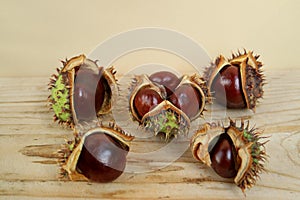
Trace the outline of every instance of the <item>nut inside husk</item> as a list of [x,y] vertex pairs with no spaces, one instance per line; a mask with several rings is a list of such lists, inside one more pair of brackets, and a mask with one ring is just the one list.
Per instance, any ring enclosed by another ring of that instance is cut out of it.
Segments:
[[[265,82],[264,76],[262,70],[262,62],[258,61],[259,55],[254,56],[252,51],[246,52],[246,49],[243,53],[239,51],[237,54],[232,54],[232,58],[227,59],[221,54],[211,66],[207,68],[204,74],[204,78],[207,82],[208,89],[210,94],[215,94],[211,96],[213,96],[219,93],[224,91],[213,91],[212,87],[216,79],[222,71],[231,66],[237,67],[239,71],[239,75],[240,79],[242,98],[244,99],[246,108],[254,110],[256,105],[258,101],[263,95],[263,86]],[[226,99],[224,101],[221,97],[219,101],[223,104],[225,103]],[[226,95],[226,92],[222,95]],[[228,107],[228,101],[227,104]]]
[[[79,55],[63,62],[63,67],[57,69],[57,74],[51,75],[49,86],[51,93],[48,98],[48,100],[50,107],[54,112],[54,121],[58,121],[59,124],[63,124],[72,127],[76,124],[86,121],[92,121],[97,119],[97,116],[108,113],[111,109],[113,97],[111,96],[118,93],[118,90],[115,76],[115,71],[113,67],[106,68],[100,67],[99,68],[95,61],[87,59],[85,55]],[[86,113],[90,116],[86,117],[80,114],[80,110],[84,110],[87,109]],[[76,99],[79,94],[79,98],[86,98],[88,102],[84,102]],[[90,97],[86,96],[90,93]],[[89,111],[88,108],[92,108]]]
[[[160,134],[164,134],[166,140],[168,140],[174,136],[176,137],[177,134],[187,134],[190,126],[190,122],[194,120],[203,114],[205,103],[209,101],[210,97],[208,99],[206,85],[203,80],[199,75],[195,74],[191,76],[184,75],[180,79],[179,84],[175,87],[174,91],[170,91],[175,93],[178,88],[183,86],[187,86],[192,88],[197,94],[199,100],[200,98],[199,105],[193,109],[196,109],[196,113],[191,117],[180,108],[172,103],[171,100],[167,94],[166,88],[164,86],[151,81],[147,75],[143,74],[135,77],[132,84],[130,89],[131,91],[129,99],[129,108],[132,115],[133,119],[139,122],[141,126],[154,133],[155,135]],[[150,90],[157,95],[159,99],[155,105],[144,114],[141,116],[138,112],[137,107],[142,105],[136,104],[135,99],[139,92],[143,92],[143,90],[148,91]]]
[[[60,179],[67,179],[75,181],[78,180],[89,180],[84,174],[78,167],[78,162],[85,144],[85,140],[90,136],[94,134],[103,134],[108,136],[114,140],[118,145],[121,149],[118,151],[124,151],[125,153],[129,151],[130,142],[132,141],[134,137],[125,133],[123,130],[114,123],[109,123],[109,126],[101,126],[93,128],[88,131],[84,133],[77,134],[77,137],[74,138],[74,140],[70,141],[63,145],[62,149],[59,151],[60,157],[59,162],[61,169],[61,173]],[[83,164],[87,167],[94,167],[92,166],[88,166],[92,164],[87,162]],[[99,181],[102,182],[106,182],[108,181],[104,178],[102,178],[106,181]],[[107,176],[110,174],[103,174],[103,176]],[[122,169],[117,169],[115,170],[119,171]],[[101,174],[97,174],[97,176],[101,176]],[[92,180],[94,178],[89,178]],[[123,172],[121,171],[120,175]],[[111,166],[106,166],[109,167]]]
[[230,137],[235,149],[237,153],[236,163],[238,167],[238,170],[234,179],[235,184],[241,188],[244,193],[246,188],[250,188],[255,185],[257,179],[262,171],[265,171],[264,164],[266,160],[267,156],[265,150],[264,144],[268,141],[262,143],[260,140],[265,137],[261,137],[261,132],[255,128],[249,128],[249,120],[245,126],[244,120],[241,120],[241,125],[238,127],[236,122],[230,120],[230,125],[227,127],[222,126],[220,123],[216,124],[217,123],[206,124],[201,127],[194,135],[191,140],[191,147],[192,153],[194,158],[202,162],[210,167],[212,166],[210,151],[213,140],[218,137],[222,134],[226,134]]

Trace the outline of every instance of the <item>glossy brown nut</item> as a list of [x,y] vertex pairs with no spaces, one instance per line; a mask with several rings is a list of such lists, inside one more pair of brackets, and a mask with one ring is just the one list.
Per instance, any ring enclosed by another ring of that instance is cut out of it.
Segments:
[[81,153],[78,160],[77,167],[78,171],[90,180],[97,182],[110,182],[118,178],[123,172],[125,168],[126,164],[126,156],[128,151],[124,148],[110,136],[103,133],[96,132],[88,136],[84,142]]
[[163,101],[163,100],[159,94],[154,90],[153,90],[150,88],[141,88],[137,93],[134,99],[134,107],[136,110],[140,118],[142,118],[142,117],[156,106]]
[[151,75],[149,78],[151,81],[164,86],[166,90],[168,96],[172,95],[172,94],[177,86],[179,85],[180,81],[180,79],[174,74],[170,72],[166,71],[159,71],[161,72],[157,72]]
[[174,105],[181,110],[190,118],[192,118],[197,115],[202,104],[202,101],[200,96],[196,89],[192,86],[188,84],[183,84],[176,88],[175,92],[170,96],[168,100]]
[[101,77],[101,73],[97,74],[99,75],[94,74],[91,70],[83,69],[79,69],[76,73],[75,79],[74,96],[74,107],[78,120],[89,120],[95,118],[97,114],[101,108],[102,105],[104,100],[104,94],[105,94],[103,81],[104,81]]
[[216,143],[209,153],[210,153],[211,165],[215,172],[222,177],[226,178],[230,178],[235,177],[237,173],[236,160],[237,153],[234,147],[233,143],[230,138],[226,133],[222,133],[224,134],[221,134]]
[[217,74],[211,87],[211,91],[215,94],[216,99],[220,104],[225,105],[229,108],[246,108],[246,105],[242,88],[241,78],[239,68],[238,66],[233,66],[231,65],[221,70],[221,72]]

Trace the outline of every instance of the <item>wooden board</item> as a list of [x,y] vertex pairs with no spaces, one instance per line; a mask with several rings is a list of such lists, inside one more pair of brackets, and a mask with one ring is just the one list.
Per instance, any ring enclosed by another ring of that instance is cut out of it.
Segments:
[[[163,147],[167,144],[157,138],[139,138],[132,143],[132,151],[136,153],[137,157],[129,155],[128,166],[142,165],[137,174],[129,170],[112,183],[103,184],[84,182],[75,182],[58,180],[57,150],[66,138],[72,138],[72,131],[58,125],[52,121],[52,112],[46,107],[46,99],[49,93],[47,89],[48,77],[30,78],[2,78],[0,80],[0,190],[0,199],[65,199],[69,198],[76,199],[166,199],[170,198],[183,199],[240,199],[245,197],[241,190],[229,180],[218,177],[213,171],[202,164],[194,160],[188,147],[182,150],[182,154],[173,162],[166,160],[163,154],[154,158],[141,157],[145,152],[154,151]],[[300,197],[300,88],[299,84],[300,76],[300,70],[270,70],[266,72],[267,83],[264,98],[258,106],[255,113],[248,111],[225,111],[216,106],[209,107],[203,118],[193,122],[194,129],[205,121],[212,121],[216,119],[227,120],[227,117],[238,118],[242,116],[251,119],[251,124],[263,129],[266,136],[271,136],[266,148],[269,155],[269,160],[266,165],[268,172],[262,174],[255,187],[245,193],[248,199],[296,199]],[[124,110],[115,109],[119,112],[118,122],[126,131],[139,132],[138,125],[130,120]],[[118,100],[122,102],[127,102],[124,93],[128,85],[121,84],[121,90],[122,95]],[[186,146],[189,141],[189,136],[180,141]]]

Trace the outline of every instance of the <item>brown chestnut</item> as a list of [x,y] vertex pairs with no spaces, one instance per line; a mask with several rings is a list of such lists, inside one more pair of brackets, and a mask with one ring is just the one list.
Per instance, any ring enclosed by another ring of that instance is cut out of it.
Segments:
[[164,100],[162,98],[156,91],[151,89],[152,88],[141,88],[137,93],[134,99],[134,103],[136,111],[139,117],[141,118],[147,113]]
[[100,70],[98,74],[94,74],[92,70],[84,69],[80,69],[75,73],[74,96],[74,107],[76,115],[78,120],[82,120],[87,121],[93,119],[100,110],[102,105],[104,101],[104,94],[105,96],[104,87],[104,82],[101,78],[102,74]]
[[61,173],[62,177],[67,177],[72,180],[88,180],[98,182],[110,182],[118,178],[123,173],[126,166],[126,159],[129,149],[129,144],[134,137],[126,134],[123,130],[113,123],[109,123],[109,126],[100,126],[89,130],[85,132],[81,132],[77,133],[75,139],[69,142],[60,150],[61,158],[59,162],[61,167]]
[[207,82],[209,91],[215,98],[217,102],[230,108],[242,109],[243,108],[253,109],[254,110],[259,99],[262,97],[263,93],[264,78],[261,70],[262,64],[260,61],[258,61],[259,56],[254,56],[252,51],[248,52],[247,53],[245,49],[244,53],[233,54],[232,59],[227,59],[221,55],[216,59],[215,63],[211,66],[207,68],[204,74],[204,78]]
[[168,100],[178,108],[184,112],[189,118],[194,118],[198,113],[201,108],[202,104],[202,100],[201,95],[194,87],[189,84],[183,84],[176,88],[175,92],[170,96]]
[[229,108],[245,108],[246,104],[243,93],[241,80],[239,68],[238,66],[227,66],[218,73],[215,78],[213,82],[211,87],[211,91],[215,93],[214,97],[216,98],[218,102],[228,107]]
[[215,171],[216,173],[225,178],[231,178],[236,176],[238,167],[236,161],[236,157],[237,153],[232,141],[230,137],[225,133],[223,133],[217,139],[216,137],[217,141],[216,143],[209,152],[211,161],[211,166]]
[[149,78],[151,81],[164,86],[166,90],[168,96],[172,95],[172,94],[175,90],[175,89],[178,85],[180,83],[180,79],[174,74],[168,71],[160,71],[155,73],[154,73],[149,76]]
[[126,156],[128,152],[126,149],[117,142],[110,136],[100,132],[96,132],[86,137],[84,142],[81,153],[78,160],[77,167],[78,171],[90,180],[98,182],[110,182],[114,180],[120,176],[123,172],[125,168],[126,162]]

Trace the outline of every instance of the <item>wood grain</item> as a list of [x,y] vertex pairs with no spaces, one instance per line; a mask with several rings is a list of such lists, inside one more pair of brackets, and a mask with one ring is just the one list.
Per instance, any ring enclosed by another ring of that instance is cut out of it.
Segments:
[[[183,137],[172,145],[183,146],[182,153],[172,163],[163,155],[152,158],[141,156],[145,153],[158,150],[167,145],[158,138],[151,137],[147,138],[138,137],[132,144],[132,150],[135,154],[129,155],[128,166],[138,166],[141,173],[133,173],[130,169],[118,179],[112,183],[104,184],[64,181],[58,180],[57,150],[64,141],[72,138],[72,131],[58,125],[52,121],[52,114],[46,106],[46,99],[49,93],[46,86],[48,81],[48,77],[28,78],[1,78],[0,79],[0,142],[1,149],[0,154],[0,199],[65,199],[69,198],[76,199],[86,198],[91,199],[167,199],[171,198],[180,199],[238,199],[245,198],[244,194],[229,180],[218,177],[212,170],[194,160],[188,148],[189,139],[190,135]],[[293,69],[293,73],[287,70],[266,71],[267,83],[264,98],[258,106],[255,113],[248,111],[225,111],[216,105],[208,107],[203,119],[196,120],[192,125],[191,132],[205,121],[222,120],[225,124],[228,116],[235,118],[244,117],[250,119],[251,124],[264,130],[263,134],[270,137],[270,141],[266,145],[269,160],[266,165],[268,172],[262,174],[255,187],[246,192],[246,198],[253,199],[298,199],[300,194],[300,87],[298,83],[300,79],[300,69]],[[114,112],[119,114],[116,121],[127,131],[143,135],[136,123],[132,122],[125,108],[121,104],[126,104],[126,83],[127,79],[123,79],[124,83],[121,84],[121,94]],[[172,150],[170,154],[177,154]],[[117,116],[113,114],[107,117]]]

